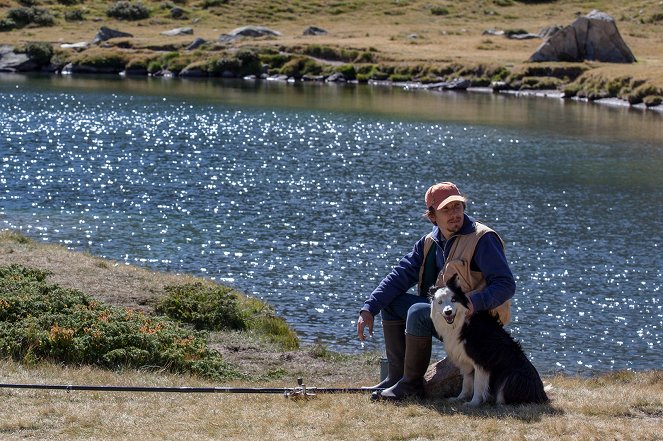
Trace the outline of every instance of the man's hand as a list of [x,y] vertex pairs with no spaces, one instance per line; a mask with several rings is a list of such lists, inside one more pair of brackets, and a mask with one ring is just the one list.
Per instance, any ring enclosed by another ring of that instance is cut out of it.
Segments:
[[468,309],[466,310],[465,319],[468,320],[470,319],[474,312],[474,307],[472,302],[471,299],[467,299],[469,300],[468,305]]
[[357,331],[360,341],[365,341],[366,337],[364,333],[365,328],[368,327],[369,336],[373,336],[374,320],[374,316],[369,312],[363,309],[360,313],[357,323]]

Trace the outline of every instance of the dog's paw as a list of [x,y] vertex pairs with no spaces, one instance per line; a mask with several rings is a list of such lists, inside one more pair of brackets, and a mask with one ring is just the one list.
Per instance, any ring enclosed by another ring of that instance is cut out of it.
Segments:
[[463,394],[457,395],[459,396],[449,398],[450,401],[455,402],[465,402],[469,400],[472,398],[471,395]]
[[464,406],[472,408],[476,408],[480,406],[481,406],[482,402],[481,400],[472,400],[464,404]]

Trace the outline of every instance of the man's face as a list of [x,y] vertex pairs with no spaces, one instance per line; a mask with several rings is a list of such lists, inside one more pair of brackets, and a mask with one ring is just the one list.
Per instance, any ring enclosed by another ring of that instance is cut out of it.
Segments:
[[446,240],[454,234],[459,232],[463,224],[464,216],[464,204],[459,201],[454,201],[435,211],[435,214],[429,214],[429,219],[438,226]]

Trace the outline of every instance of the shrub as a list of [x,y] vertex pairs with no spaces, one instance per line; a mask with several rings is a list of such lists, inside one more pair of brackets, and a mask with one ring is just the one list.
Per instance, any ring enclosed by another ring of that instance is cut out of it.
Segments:
[[47,42],[27,42],[23,48],[22,51],[27,54],[30,58],[32,60],[41,66],[49,64],[51,59],[53,55],[53,48],[51,44]]
[[18,27],[16,23],[12,20],[7,18],[3,19],[0,19],[0,32],[3,32],[10,31]]
[[23,27],[32,24],[39,26],[51,26],[55,24],[55,20],[52,14],[46,9],[35,7],[22,7],[10,9],[7,13],[6,19],[15,24],[15,27]]
[[643,98],[643,103],[648,107],[652,107],[660,105],[663,101],[663,97],[659,95],[649,95]]
[[36,6],[40,3],[39,2],[38,0],[17,0],[17,4],[18,3],[22,6],[27,7],[31,7]]
[[149,10],[141,3],[135,3],[128,1],[119,1],[108,7],[106,12],[107,16],[123,20],[128,20],[132,21],[144,19],[150,16]]
[[71,9],[73,10],[68,10],[64,12],[64,17],[66,21],[82,21],[85,19],[83,10],[77,9]]
[[312,59],[307,57],[297,57],[292,59],[288,62],[280,69],[280,73],[289,76],[289,77],[300,78],[305,75],[318,75],[323,71],[322,66]]
[[139,312],[108,306],[79,291],[45,283],[48,272],[14,265],[0,267],[0,355],[26,362],[46,361],[79,365],[83,364],[96,365],[108,368],[146,368],[179,372],[188,372],[219,380],[239,376],[223,360],[220,354],[207,348],[205,334],[185,329],[175,322],[161,318],[149,317]]
[[57,2],[63,5],[70,6],[77,4],[83,3],[85,1],[83,0],[57,0]]
[[346,64],[336,68],[335,70],[343,75],[346,79],[351,80],[356,79],[356,71],[354,66],[350,64]]
[[246,329],[246,325],[237,308],[237,293],[228,287],[218,286],[206,286],[201,283],[193,283],[184,285],[164,287],[167,295],[157,303],[156,311],[171,318],[191,325],[198,330],[210,330],[214,331],[225,330],[241,330]]
[[227,4],[229,0],[203,0],[200,4],[200,5],[203,9],[207,9],[211,7],[216,7],[221,6]]
[[444,16],[449,15],[449,9],[445,7],[436,6],[431,8],[431,14],[437,16]]
[[655,13],[649,18],[648,22],[651,23],[657,23],[663,21],[663,12],[658,12],[660,13]]
[[259,76],[262,72],[262,63],[259,56],[254,51],[247,49],[243,49],[238,52],[236,56],[240,64],[238,73],[240,77],[241,76],[254,75]]

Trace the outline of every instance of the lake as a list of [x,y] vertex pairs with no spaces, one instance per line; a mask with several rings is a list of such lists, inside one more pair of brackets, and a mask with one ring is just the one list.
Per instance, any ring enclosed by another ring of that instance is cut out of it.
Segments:
[[358,311],[371,290],[432,226],[422,219],[424,191],[435,182],[453,180],[469,198],[468,212],[501,233],[517,283],[512,323],[508,326],[540,371],[586,374],[623,369],[660,369],[663,364],[663,307],[660,294],[663,283],[663,116],[658,113],[552,99],[477,93],[437,92],[362,85],[295,84],[244,81],[0,75],[0,228],[13,228],[33,238],[131,264],[207,277],[268,301],[295,328],[304,344],[319,342],[346,354],[382,348],[380,328],[366,345],[359,344],[355,329]]

